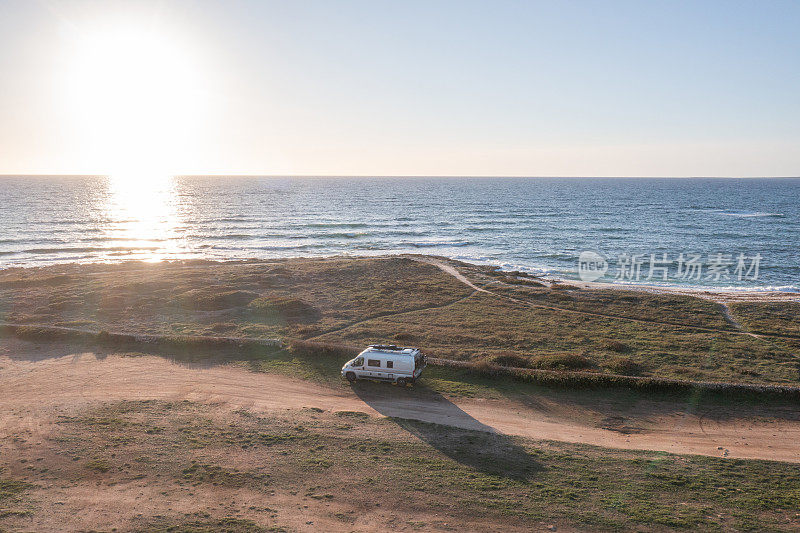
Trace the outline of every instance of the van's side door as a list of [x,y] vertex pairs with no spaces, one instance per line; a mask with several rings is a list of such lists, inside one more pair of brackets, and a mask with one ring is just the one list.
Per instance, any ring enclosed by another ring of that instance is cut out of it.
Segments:
[[365,368],[369,377],[376,378],[380,378],[384,375],[381,369],[381,359],[371,359],[367,356],[366,364]]

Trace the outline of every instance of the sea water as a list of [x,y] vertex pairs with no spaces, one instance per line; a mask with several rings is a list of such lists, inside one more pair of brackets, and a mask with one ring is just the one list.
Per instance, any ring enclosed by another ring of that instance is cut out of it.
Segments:
[[[608,260],[603,281],[751,290],[799,290],[800,281],[800,179],[689,179],[609,178],[239,177],[116,178],[94,177],[4,177],[0,179],[0,267],[31,266],[68,262],[151,261],[196,258],[223,260],[261,258],[418,253],[438,255],[571,279],[578,278],[578,257],[589,250]],[[680,270],[692,256],[703,265],[697,277]],[[651,271],[651,259],[663,269]]]

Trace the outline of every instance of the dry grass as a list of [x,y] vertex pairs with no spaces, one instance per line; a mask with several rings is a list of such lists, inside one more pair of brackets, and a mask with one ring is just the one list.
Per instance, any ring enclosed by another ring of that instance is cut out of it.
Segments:
[[792,335],[800,337],[800,302],[743,302],[731,304],[731,310],[741,323],[751,331],[782,335]]
[[[61,418],[56,428],[36,441],[2,456],[4,483],[26,514],[0,517],[0,527],[35,530],[48,523],[67,523],[78,529],[182,531],[242,531],[291,530],[299,515],[320,529],[386,529],[415,520],[422,529],[441,527],[472,530],[531,530],[551,524],[589,530],[795,530],[800,525],[796,512],[800,502],[800,465],[628,451],[516,438],[401,419],[374,419],[362,413],[307,409],[268,416],[185,402],[134,401],[100,405]],[[143,508],[121,500],[118,512],[103,513],[103,522],[81,523],[82,493],[113,490],[129,499],[144,491],[160,495]]]
[[[730,381],[760,384],[800,384],[800,339],[760,339],[736,334],[717,304],[700,298],[627,291],[577,289],[566,284],[550,290],[522,273],[503,273],[475,265],[457,264],[460,271],[478,283],[491,283],[491,291],[518,299],[521,303],[483,293],[470,295],[471,289],[434,266],[404,257],[344,259],[345,258],[217,263],[201,261],[157,264],[73,265],[0,271],[0,320],[116,332],[159,334],[178,339],[177,346],[191,345],[190,336],[307,339],[352,346],[385,341],[419,346],[433,356],[462,360],[490,360],[502,365],[529,368],[579,370],[680,379]],[[756,331],[800,332],[797,303],[777,304],[738,304],[732,307],[738,321]]]
[[403,332],[434,356],[448,359],[469,360],[480,359],[498,352],[512,352],[525,357],[538,357],[548,355],[575,354],[591,360],[599,371],[613,372],[617,367],[620,356],[619,346],[623,344],[625,357],[639,365],[644,374],[666,378],[792,384],[800,384],[797,351],[781,341],[765,340],[718,331],[712,332],[667,324],[645,323],[545,309],[530,308],[484,294],[479,294],[450,306],[445,310],[437,309],[380,318],[323,336],[321,340],[359,345],[377,340],[389,338],[397,332]]

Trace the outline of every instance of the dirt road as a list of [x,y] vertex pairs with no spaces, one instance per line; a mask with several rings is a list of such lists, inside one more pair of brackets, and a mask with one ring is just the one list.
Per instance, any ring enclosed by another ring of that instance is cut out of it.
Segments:
[[[634,290],[664,294],[677,294],[710,300],[719,304],[724,317],[733,329],[712,328],[674,322],[642,319],[533,303],[494,292],[477,286],[443,258],[413,256],[413,260],[432,265],[478,292],[486,293],[492,296],[519,304],[529,308],[540,309],[632,322],[650,325],[655,324],[688,328],[695,330],[736,335],[743,335],[755,338],[798,338],[791,334],[765,333],[753,333],[745,330],[731,313],[729,303],[738,302],[770,302],[799,301],[797,293],[781,292],[754,292],[750,293],[743,291],[700,291],[687,289],[638,285],[629,285],[606,283],[568,281],[568,284],[587,289]],[[539,280],[547,285],[549,281]]]
[[657,450],[681,453],[800,462],[800,417],[795,410],[761,410],[751,407],[745,412],[731,408],[726,411],[701,411],[695,406],[642,401],[624,410],[604,409],[602,399],[591,405],[561,402],[558,397],[533,397],[524,402],[505,400],[452,399],[422,388],[401,389],[387,384],[358,384],[352,388],[332,388],[279,375],[255,373],[229,366],[191,367],[154,356],[99,356],[93,353],[76,353],[66,348],[47,348],[19,341],[3,341],[0,349],[0,436],[43,432],[56,410],[76,408],[93,402],[138,399],[186,400],[221,404],[256,411],[268,411],[313,407],[334,411],[363,411],[375,415],[392,416],[527,437],[629,449]]

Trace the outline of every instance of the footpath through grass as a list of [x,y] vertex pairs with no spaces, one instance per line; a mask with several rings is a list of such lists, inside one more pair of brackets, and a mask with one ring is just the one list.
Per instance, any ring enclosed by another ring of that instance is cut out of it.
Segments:
[[719,305],[702,298],[631,291],[580,289],[564,283],[546,287],[520,273],[503,273],[487,267],[448,261],[477,285],[489,287],[495,294],[478,293],[434,265],[401,256],[386,257],[305,259],[225,262],[191,261],[158,264],[128,263],[109,265],[56,265],[41,268],[0,270],[0,321],[126,333],[183,336],[307,339],[359,346],[371,343],[394,343],[418,346],[434,357],[470,361],[501,361],[522,367],[563,369],[666,378],[764,384],[800,385],[800,316],[795,302],[733,305],[731,314],[746,328],[799,337],[756,338],[739,333]]

